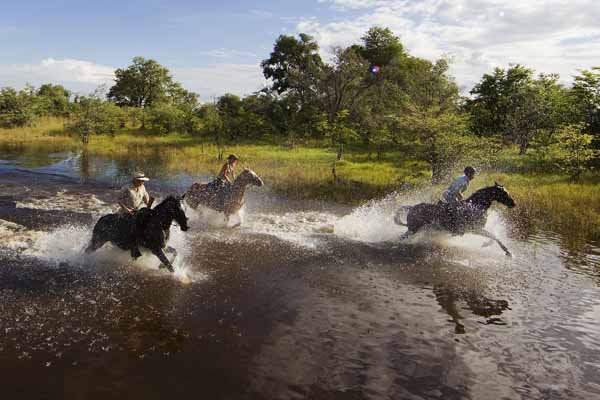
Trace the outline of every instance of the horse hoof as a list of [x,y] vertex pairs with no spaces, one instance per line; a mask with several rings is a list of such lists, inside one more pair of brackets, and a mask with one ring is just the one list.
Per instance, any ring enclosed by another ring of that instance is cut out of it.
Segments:
[[504,252],[506,253],[506,257],[511,258],[513,257],[511,253],[508,251]]
[[168,265],[161,264],[159,267],[159,269],[167,269],[169,272],[174,273],[174,270],[172,266]]

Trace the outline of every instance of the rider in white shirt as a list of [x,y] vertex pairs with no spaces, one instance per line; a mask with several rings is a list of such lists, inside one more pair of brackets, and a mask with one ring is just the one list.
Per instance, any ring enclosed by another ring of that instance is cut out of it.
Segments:
[[137,258],[141,256],[139,249],[139,244],[137,241],[142,233],[143,228],[143,224],[140,220],[142,216],[140,211],[146,207],[150,209],[154,201],[153,197],[149,196],[143,184],[149,180],[143,172],[135,172],[132,178],[132,185],[123,187],[120,193],[118,201],[121,214],[125,217],[131,215],[133,227],[131,232],[136,240],[131,251],[132,258]]

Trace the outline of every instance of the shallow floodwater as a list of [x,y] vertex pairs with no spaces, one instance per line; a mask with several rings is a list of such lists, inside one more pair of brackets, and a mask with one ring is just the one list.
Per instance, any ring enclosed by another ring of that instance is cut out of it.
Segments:
[[92,256],[82,255],[97,217],[114,210],[116,191],[127,179],[128,171],[138,162],[153,178],[148,189],[159,196],[182,193],[196,177],[162,174],[159,159],[120,161],[72,153],[40,154],[23,150],[0,153],[0,315],[0,385],[3,399],[162,399],[166,398],[237,399],[591,399],[600,397],[600,251],[594,243],[577,243],[550,232],[515,233],[496,210],[490,213],[487,226],[514,252],[509,260],[497,246],[482,248],[483,239],[469,234],[457,239],[433,231],[400,243],[403,228],[393,225],[392,216],[397,206],[427,199],[426,193],[382,199],[354,209],[335,204],[291,201],[272,195],[268,186],[250,191],[239,228],[227,228],[216,212],[187,210],[192,229],[186,233],[173,226],[170,244],[178,250],[175,275],[158,269],[159,262],[149,254],[134,262],[127,253],[107,245]]

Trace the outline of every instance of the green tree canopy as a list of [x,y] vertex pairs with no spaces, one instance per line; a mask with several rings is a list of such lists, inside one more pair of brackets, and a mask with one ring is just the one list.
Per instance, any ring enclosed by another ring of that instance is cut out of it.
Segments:
[[398,37],[394,35],[392,31],[388,28],[376,27],[371,27],[361,39],[363,43],[362,48],[362,55],[372,65],[383,67],[387,66],[392,60],[403,57],[405,55],[403,46]]
[[274,49],[269,58],[262,61],[261,64],[265,78],[273,80],[271,89],[279,94],[285,93],[288,89],[293,88],[300,90],[306,89],[306,85],[299,79],[290,79],[290,74],[294,73],[298,74],[301,73],[306,76],[317,74],[323,64],[322,60],[318,52],[319,46],[310,35],[300,33],[298,40],[294,36],[284,35],[279,36],[274,45]]
[[581,71],[580,75],[575,76],[575,80],[572,91],[573,95],[575,99],[580,117],[586,124],[589,132],[595,135],[600,135],[600,67],[594,67],[590,70],[585,70]]
[[122,106],[143,107],[148,107],[165,100],[169,89],[172,88],[173,82],[171,75],[167,69],[151,59],[146,59],[142,57],[135,57],[132,64],[128,67],[124,69],[117,69],[115,72],[115,83],[110,89],[108,93],[108,98],[112,100],[118,105]]

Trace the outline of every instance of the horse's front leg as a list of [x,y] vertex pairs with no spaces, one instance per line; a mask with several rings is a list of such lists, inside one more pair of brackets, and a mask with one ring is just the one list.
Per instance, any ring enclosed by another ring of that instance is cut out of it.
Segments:
[[161,268],[167,268],[170,272],[174,272],[173,266],[172,265],[170,261],[169,261],[161,248],[155,248],[157,249],[152,249],[152,253],[159,258],[159,259],[162,263],[160,267]]
[[506,254],[507,256],[512,257],[511,253],[505,245],[492,233],[484,229],[481,229],[474,232],[475,233],[482,236],[486,237],[492,240],[497,242],[502,249]]

